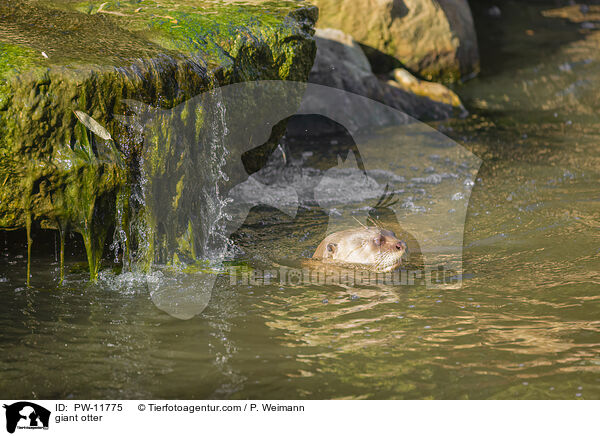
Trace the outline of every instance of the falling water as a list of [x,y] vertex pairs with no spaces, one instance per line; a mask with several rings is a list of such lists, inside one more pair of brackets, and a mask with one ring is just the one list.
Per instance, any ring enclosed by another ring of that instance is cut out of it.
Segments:
[[226,108],[217,87],[208,92],[208,103],[214,103],[208,107],[214,108],[211,112],[210,133],[207,143],[203,148],[206,162],[210,162],[206,169],[203,186],[201,192],[201,203],[205,208],[205,214],[202,218],[203,235],[200,253],[203,259],[212,262],[220,262],[231,243],[225,231],[225,221],[229,217],[224,213],[224,209],[230,200],[222,192],[222,182],[227,182],[229,178],[225,171],[226,159],[230,153],[227,148],[226,141],[228,130],[226,123]]

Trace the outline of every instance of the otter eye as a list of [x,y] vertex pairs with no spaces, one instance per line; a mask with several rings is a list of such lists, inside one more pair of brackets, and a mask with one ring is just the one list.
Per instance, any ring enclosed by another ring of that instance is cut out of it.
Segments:
[[383,243],[383,237],[381,236],[377,236],[373,241],[376,246],[381,246]]

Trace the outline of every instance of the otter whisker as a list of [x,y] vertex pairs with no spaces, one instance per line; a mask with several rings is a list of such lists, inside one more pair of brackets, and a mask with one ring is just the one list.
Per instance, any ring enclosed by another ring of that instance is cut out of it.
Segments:
[[384,228],[383,227],[381,223],[373,217],[372,216],[368,216],[367,220],[370,220],[374,225],[376,227],[380,229]]
[[369,228],[364,224],[360,222],[357,218],[353,216],[352,218],[362,227],[365,229]]

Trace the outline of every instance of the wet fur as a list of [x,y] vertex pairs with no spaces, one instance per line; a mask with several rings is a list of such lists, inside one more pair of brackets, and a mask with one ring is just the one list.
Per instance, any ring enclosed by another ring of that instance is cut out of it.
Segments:
[[[406,244],[398,239],[393,232],[384,229],[378,226],[372,227],[362,226],[364,227],[345,230],[328,235],[319,245],[313,255],[313,259],[329,262],[355,264],[379,272],[388,272],[398,268],[406,251]],[[381,241],[380,246],[375,243],[376,239]]]

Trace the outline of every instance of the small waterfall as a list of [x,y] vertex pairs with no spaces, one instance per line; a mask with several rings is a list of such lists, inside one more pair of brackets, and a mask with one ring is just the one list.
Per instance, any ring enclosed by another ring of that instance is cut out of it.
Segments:
[[136,101],[127,101],[129,117],[120,117],[123,123],[132,127],[133,134],[122,138],[122,142],[133,145],[125,148],[140,150],[136,157],[139,167],[132,169],[132,183],[117,195],[116,204],[115,230],[111,247],[116,262],[123,261],[124,271],[150,272],[152,265],[187,267],[200,263],[214,265],[221,261],[229,242],[225,230],[223,209],[228,202],[222,192],[222,184],[228,180],[225,168],[228,151],[226,144],[227,130],[225,105],[221,98],[217,80],[210,77],[209,90],[168,109],[152,107]]
[[141,164],[131,177],[132,183],[117,194],[116,205],[115,230],[111,247],[116,262],[123,261],[124,281],[133,271],[136,281],[141,274],[146,276],[151,296],[158,307],[179,318],[189,318],[199,313],[206,307],[221,262],[230,245],[226,230],[227,215],[223,211],[228,202],[222,188],[229,179],[225,169],[228,155],[227,138],[226,105],[221,96],[215,77],[209,79],[209,90],[168,109],[155,108],[135,101],[126,101],[129,116],[120,118],[122,122],[132,127],[133,135],[121,139],[132,144],[132,149],[140,150],[137,160]]
[[203,183],[200,195],[203,206],[202,227],[202,233],[200,257],[213,263],[221,261],[227,249],[231,243],[227,235],[225,221],[229,218],[223,211],[230,200],[222,192],[222,182],[229,182],[229,176],[225,173],[225,168],[229,151],[226,144],[228,129],[226,123],[226,108],[221,96],[219,88],[215,88],[208,92],[207,99],[208,107],[212,108],[210,124],[210,135],[202,148],[205,162],[210,163],[204,166]]

